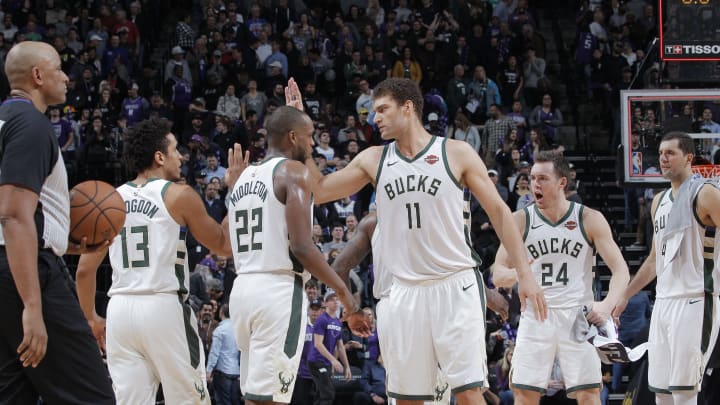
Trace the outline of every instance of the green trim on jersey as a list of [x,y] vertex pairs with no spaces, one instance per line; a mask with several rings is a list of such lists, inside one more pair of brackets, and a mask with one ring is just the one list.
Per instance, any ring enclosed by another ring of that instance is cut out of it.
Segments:
[[277,170],[281,163],[287,160],[287,158],[283,158],[278,162],[277,163],[273,169],[271,177],[273,180],[274,182],[274,178],[276,170]]
[[579,226],[581,233],[588,244],[588,245],[594,249],[594,245],[593,244],[590,240],[586,232],[584,225],[583,217],[584,211],[584,205],[580,205],[579,211],[578,214],[578,218]]
[[277,156],[266,156],[265,158],[260,161],[253,163],[249,164],[252,166],[259,166],[269,161],[274,158],[279,157]]
[[475,388],[480,388],[484,387],[484,385],[483,381],[477,381],[460,386],[451,390],[451,392],[453,395]]
[[523,208],[523,209],[525,213],[525,223],[524,232],[522,238],[524,242],[526,240],[529,233],[531,220],[528,206],[527,206]]
[[387,393],[388,397],[393,398],[398,400],[419,401],[434,401],[434,395],[405,395],[399,394],[389,391]]
[[[670,191],[670,189],[665,189],[667,190],[663,191],[661,195],[657,205],[656,204],[655,210],[650,214],[652,214],[652,218],[650,219],[654,220],[657,210],[660,206],[668,191]],[[672,197],[671,200],[672,202]]]
[[[485,290],[485,285],[483,281],[483,276],[478,267],[474,269],[474,272],[479,292],[480,301],[481,301],[483,317],[483,321],[486,322],[486,314],[487,308]],[[456,393],[457,388],[456,390],[452,390],[453,393]]]
[[472,259],[476,262],[476,266],[481,266],[483,263],[483,261],[479,254],[476,252],[472,246],[470,234],[470,227],[466,225],[465,224],[464,229],[465,241],[470,251]]
[[268,402],[273,401],[273,395],[260,395],[248,393],[244,393],[244,399],[247,400],[251,401]]
[[293,272],[297,273],[301,273],[300,274],[304,272],[304,268],[300,261],[296,258],[292,252],[292,248],[289,248],[288,251],[289,257],[293,266],[292,268]]
[[662,389],[654,387],[650,385],[648,385],[649,392],[650,391],[655,393],[666,394],[672,394],[672,392],[666,389]]
[[397,146],[397,141],[393,142],[395,143],[395,154],[401,159],[409,163],[412,163],[426,153],[435,142],[436,138],[436,136],[432,136],[431,140],[428,143],[423,149],[412,158],[410,159],[402,155],[399,150]]
[[547,224],[553,227],[556,227],[564,222],[572,213],[574,208],[575,202],[570,201],[570,205],[567,212],[565,213],[563,217],[559,219],[556,223],[553,223],[542,214],[538,208],[537,204],[534,204],[535,211],[539,218]]
[[[701,352],[705,355],[708,349],[712,331],[713,323],[714,301],[714,297],[712,293],[705,292],[704,297],[704,301],[703,318],[701,338]],[[712,277],[713,261],[710,259],[710,273],[708,276],[707,265],[707,261],[706,259],[705,269],[706,283],[709,277],[712,283]]]
[[669,193],[669,198],[671,202],[674,202],[674,198],[672,193],[672,189],[671,188],[667,190]]
[[[178,281],[178,289],[177,293],[179,302],[182,307],[183,312],[183,316],[186,338],[188,344],[190,364],[193,368],[197,368],[200,362],[200,342],[199,337],[194,327],[192,320],[192,309],[185,301],[185,297],[189,291],[184,287],[185,275],[185,271],[184,261],[186,256],[186,252],[177,250],[178,263],[175,264],[175,274]],[[181,230],[178,237],[180,241],[184,241],[188,232]]]
[[598,389],[602,387],[602,383],[597,383],[599,384],[585,384],[572,387],[566,389],[566,393],[571,393],[577,391],[591,389]]
[[543,396],[546,392],[546,389],[544,388],[529,385],[521,384],[517,384],[511,383],[511,387],[514,389],[518,389],[523,390],[537,392],[541,393]]
[[284,352],[289,358],[293,358],[296,354],[300,335],[300,329],[302,318],[303,296],[304,292],[303,285],[303,278],[299,275],[295,275],[291,304],[290,320],[284,344]]
[[447,138],[443,138],[441,146],[443,163],[448,175],[453,181],[456,186],[460,189],[463,190],[463,188],[459,180],[455,177],[450,168],[446,150]]
[[697,389],[697,387],[695,386],[669,386],[668,389],[670,392],[675,391],[693,391]]
[[163,201],[164,201],[167,190],[172,183],[169,181],[167,181],[167,182],[163,187],[161,190],[161,197]]
[[190,365],[193,369],[197,368],[200,363],[200,342],[199,337],[193,326],[192,319],[192,308],[186,303],[182,303],[182,297],[178,295],[179,300],[181,304],[183,312],[183,318],[187,344],[188,344]]
[[125,184],[134,188],[140,188],[144,187],[148,184],[154,181],[158,180],[162,180],[164,179],[156,178],[149,178],[144,184],[140,185],[134,183],[130,181],[126,182]]
[[383,163],[386,157],[390,144],[386,144],[383,149],[383,151],[379,160],[378,169],[376,174],[375,183],[376,188],[381,174]]

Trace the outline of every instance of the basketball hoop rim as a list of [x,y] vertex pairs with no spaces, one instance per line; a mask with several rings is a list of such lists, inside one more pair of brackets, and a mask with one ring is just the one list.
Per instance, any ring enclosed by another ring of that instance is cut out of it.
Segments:
[[707,165],[695,165],[691,166],[692,171],[694,174],[698,174],[705,178],[720,177],[720,165],[711,164]]

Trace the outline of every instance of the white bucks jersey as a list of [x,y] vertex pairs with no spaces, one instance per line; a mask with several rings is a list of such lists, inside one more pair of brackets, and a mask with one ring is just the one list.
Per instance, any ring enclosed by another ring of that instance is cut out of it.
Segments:
[[125,202],[126,216],[124,226],[109,248],[110,261],[113,269],[112,282],[108,295],[123,294],[177,293],[183,296],[187,295],[189,274],[186,261],[185,231],[172,217],[164,204],[164,195],[171,182],[164,180],[154,179],[141,186],[130,183],[120,186],[117,190]]
[[[412,159],[405,158],[398,150],[395,142],[386,146],[379,164],[376,185],[376,196],[379,236],[383,243],[376,249],[379,256],[384,258],[381,271],[387,271],[399,279],[412,282],[444,278],[456,272],[472,268],[480,263],[474,260],[463,215],[464,205],[463,190],[458,180],[451,174],[445,151],[446,139],[433,137],[425,148]],[[403,247],[399,249],[397,243],[402,243]]]
[[[230,193],[228,199],[229,204],[228,211],[232,248],[237,273],[248,273],[290,271],[294,269],[293,262],[290,255],[289,237],[284,204],[278,200],[274,191],[273,177],[275,170],[286,158],[275,157],[245,169]],[[313,229],[308,229],[309,238]],[[301,268],[294,270],[302,272]]]
[[388,269],[383,267],[383,259],[380,254],[381,250],[380,233],[379,228],[376,226],[371,237],[371,246],[374,281],[373,286],[373,296],[377,299],[382,299],[388,297],[392,284],[392,275]]
[[686,215],[693,215],[692,224],[689,228],[685,229],[681,236],[666,241],[664,235],[674,201],[671,190],[667,189],[661,196],[655,211],[653,227],[656,256],[656,273],[657,277],[656,290],[656,298],[684,297],[700,295],[706,292],[717,295],[719,279],[718,271],[714,270],[714,254],[718,251],[717,240],[713,229],[706,229],[697,219],[696,213],[682,213]]
[[548,307],[553,308],[568,308],[590,304],[593,300],[592,280],[595,261],[594,248],[587,238],[583,225],[583,205],[571,202],[568,211],[557,223],[553,223],[543,216],[535,203],[524,208],[526,222],[523,240],[529,258],[533,260],[530,266],[536,280],[544,292]]

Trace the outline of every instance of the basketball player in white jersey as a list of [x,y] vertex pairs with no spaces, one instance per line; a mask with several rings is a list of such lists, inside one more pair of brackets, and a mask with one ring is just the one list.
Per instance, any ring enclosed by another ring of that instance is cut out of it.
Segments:
[[685,132],[670,132],[662,138],[659,148],[659,164],[664,178],[670,180],[671,188],[655,195],[651,211],[654,227],[653,242],[650,253],[631,282],[623,298],[612,314],[617,318],[625,308],[629,299],[657,277],[656,300],[651,317],[648,352],[649,365],[648,382],[651,391],[655,391],[657,404],[695,404],[705,368],[717,337],[719,323],[718,298],[720,279],[717,266],[720,238],[707,237],[708,227],[720,227],[720,190],[701,179],[694,179],[691,167],[695,149],[694,142]]
[[[128,134],[124,154],[128,163],[137,174],[135,179],[117,188],[126,205],[126,220],[124,226],[109,248],[110,262],[113,269],[107,312],[107,360],[118,403],[132,405],[154,404],[159,383],[161,383],[165,400],[168,404],[210,404],[210,399],[206,385],[204,352],[199,337],[194,313],[187,302],[189,275],[186,259],[185,235],[189,230],[202,245],[219,254],[230,255],[230,238],[227,227],[219,224],[209,216],[199,196],[191,187],[172,183],[180,179],[180,156],[175,138],[167,121],[151,119],[137,124]],[[94,305],[97,270],[109,249],[100,252],[81,255],[77,272],[77,285],[80,304],[101,346],[104,322],[96,314]],[[234,184],[243,166],[240,148],[229,151],[230,167],[225,177],[226,184]]]
[[[307,270],[335,291],[348,312],[365,319],[348,288],[330,267],[312,240],[312,206],[310,172],[303,162],[312,154],[314,127],[309,116],[295,108],[283,106],[273,112],[266,125],[268,150],[264,160],[245,169],[235,186],[229,189],[227,198],[234,259],[237,274],[230,297],[230,313],[237,342],[241,353],[241,389],[248,404],[290,403],[302,350],[306,322],[307,298],[303,288],[309,277]],[[369,333],[369,326],[365,321],[365,328],[360,335]]]
[[[317,203],[332,201],[357,192],[368,183],[374,184],[377,191],[378,228],[383,242],[378,251],[394,280],[384,313],[396,332],[388,335],[390,350],[384,354],[388,375],[388,394],[400,404],[419,404],[425,400],[432,400],[438,367],[445,371],[450,386],[460,405],[484,403],[482,392],[487,385],[487,372],[485,348],[484,292],[482,278],[465,235],[463,187],[468,187],[487,211],[494,226],[514,257],[523,257],[523,248],[519,233],[512,223],[511,213],[496,191],[478,154],[465,142],[434,137],[422,127],[423,98],[417,84],[407,79],[386,79],[374,89],[374,120],[384,140],[395,140],[388,145],[368,148],[359,153],[345,168],[323,177],[312,161],[307,160],[317,180],[314,190]],[[533,278],[527,262],[519,262],[520,290],[522,306],[528,298],[538,309],[537,316],[544,320],[545,304],[542,291]],[[297,85],[291,80],[288,85],[291,102],[301,99]]]
[[[525,255],[530,261],[534,276],[545,292],[548,308],[548,318],[543,324],[536,321],[534,314],[535,309],[530,305],[521,317],[512,364],[511,383],[516,404],[538,404],[548,385],[555,358],[559,359],[568,396],[576,398],[579,404],[600,404],[600,389],[602,385],[601,363],[594,347],[583,339],[578,341],[573,332],[577,321],[584,322],[584,308],[588,309],[587,321],[599,325],[609,317],[617,301],[622,297],[629,280],[629,272],[620,250],[614,240],[608,223],[600,212],[567,200],[564,193],[570,174],[569,166],[562,154],[547,151],[536,154],[531,173],[531,187],[536,203],[514,213],[516,228],[524,233]],[[592,278],[596,249],[600,254],[612,273],[608,295],[602,302],[593,302]],[[507,251],[502,244],[496,256],[494,272],[511,272],[512,265]]]
[[[346,283],[349,283],[349,273],[354,268],[371,252],[373,257],[373,273],[374,277],[373,296],[378,301],[376,305],[376,319],[378,331],[378,340],[381,354],[392,349],[387,347],[387,337],[394,329],[393,325],[385,323],[388,317],[383,313],[386,305],[385,299],[389,296],[392,283],[392,273],[382,268],[382,257],[377,253],[382,250],[377,227],[377,214],[371,210],[360,222],[356,228],[356,232],[333,262],[332,267]],[[509,303],[495,290],[486,288],[488,308],[500,315],[503,319],[507,319]],[[450,404],[450,395],[446,391],[448,386],[441,371],[435,390],[434,404]]]

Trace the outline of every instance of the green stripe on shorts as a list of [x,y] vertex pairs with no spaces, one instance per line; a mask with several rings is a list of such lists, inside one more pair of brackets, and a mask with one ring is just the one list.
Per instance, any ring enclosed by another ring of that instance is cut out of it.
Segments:
[[388,396],[395,399],[399,400],[420,401],[434,401],[435,398],[431,395],[404,395],[395,393],[388,391]]
[[302,313],[303,294],[304,294],[302,277],[299,275],[294,275],[294,282],[290,318],[284,345],[284,353],[290,358],[294,357],[297,351],[300,334],[300,328],[303,314]]

